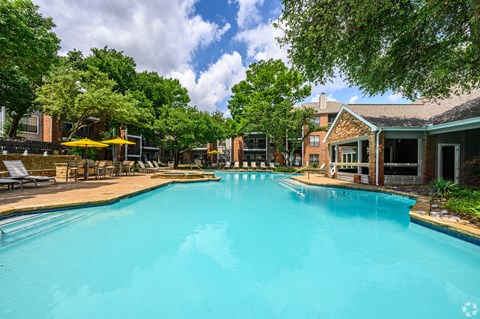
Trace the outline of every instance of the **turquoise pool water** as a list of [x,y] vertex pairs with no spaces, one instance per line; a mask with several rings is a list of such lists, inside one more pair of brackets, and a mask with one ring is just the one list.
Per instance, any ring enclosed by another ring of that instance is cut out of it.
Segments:
[[466,318],[465,313],[474,313],[473,303],[480,306],[480,247],[456,239],[409,222],[408,213],[412,200],[378,193],[293,185],[283,186],[277,182],[282,176],[265,173],[221,173],[222,182],[171,185],[109,206],[80,209],[43,215],[3,228],[7,233],[0,242],[0,318],[242,318],[403,318]]

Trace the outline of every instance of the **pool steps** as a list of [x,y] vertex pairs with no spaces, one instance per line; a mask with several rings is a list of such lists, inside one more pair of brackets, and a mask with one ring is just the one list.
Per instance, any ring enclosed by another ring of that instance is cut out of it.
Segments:
[[[273,179],[279,185],[295,193],[300,196],[305,196],[304,192],[303,191],[303,184],[297,181],[293,180],[288,177],[288,178]],[[301,187],[301,190],[296,189],[295,187]]]
[[91,214],[82,214],[74,213],[60,212],[58,213],[43,213],[26,218],[2,225],[3,232],[0,238],[0,247],[6,246],[56,228],[61,226],[85,218]]

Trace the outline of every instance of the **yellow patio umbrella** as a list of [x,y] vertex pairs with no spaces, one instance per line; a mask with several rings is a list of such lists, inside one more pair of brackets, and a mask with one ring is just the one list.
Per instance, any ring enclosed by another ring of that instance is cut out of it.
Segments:
[[85,148],[84,156],[86,159],[86,149],[89,148],[99,148],[108,147],[108,144],[102,143],[88,139],[88,138],[78,140],[61,143],[61,145],[65,146],[74,147],[81,147]]
[[209,151],[208,154],[210,155],[214,155],[223,154],[223,153],[217,150],[211,150],[213,151]]
[[116,145],[135,145],[136,143],[118,137],[113,139],[103,141],[101,142],[105,144]]

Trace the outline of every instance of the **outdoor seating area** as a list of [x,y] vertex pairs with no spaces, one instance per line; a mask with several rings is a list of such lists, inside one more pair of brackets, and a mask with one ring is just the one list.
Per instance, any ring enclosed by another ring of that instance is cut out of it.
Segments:
[[231,163],[232,164],[231,162],[226,162],[223,168],[223,169],[244,170],[272,170],[272,172],[276,168],[274,163],[270,163],[269,162],[268,167],[265,162],[259,162],[259,166],[258,167],[257,162],[253,161],[249,162],[248,161],[244,161],[242,162],[242,166],[240,166],[240,162],[235,161],[232,167]]

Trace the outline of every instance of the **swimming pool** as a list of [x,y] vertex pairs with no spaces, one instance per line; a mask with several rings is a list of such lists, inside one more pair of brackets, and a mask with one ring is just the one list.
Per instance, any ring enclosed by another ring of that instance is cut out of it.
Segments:
[[480,247],[462,241],[409,222],[408,212],[413,200],[379,193],[296,185],[279,181],[281,175],[258,172],[254,173],[220,173],[221,182],[170,185],[108,206],[86,208],[43,215],[5,228],[7,235],[2,238],[0,252],[0,318],[327,318],[465,318],[464,311],[472,313],[474,303],[480,306]]

